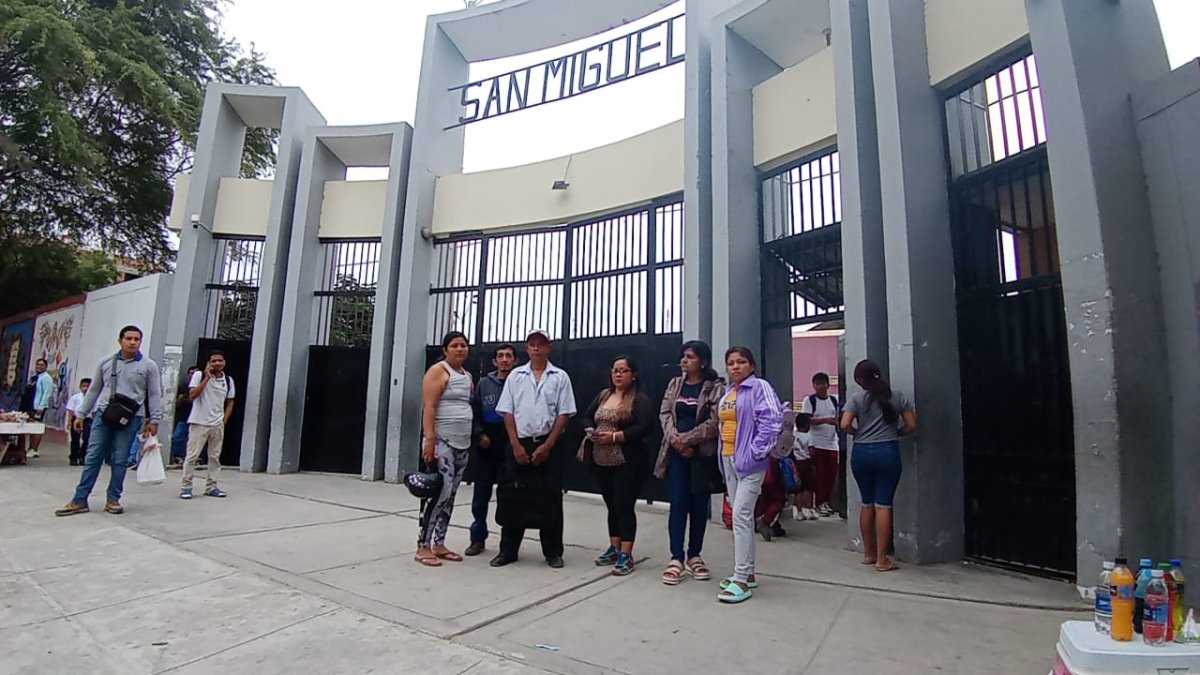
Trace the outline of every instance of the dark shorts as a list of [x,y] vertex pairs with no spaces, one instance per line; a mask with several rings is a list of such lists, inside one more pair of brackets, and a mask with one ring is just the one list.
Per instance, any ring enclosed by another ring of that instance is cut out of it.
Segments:
[[862,506],[892,507],[902,470],[898,440],[872,443],[853,443],[851,455],[851,470],[860,490]]
[[803,492],[815,490],[815,477],[813,465],[813,460],[811,459],[799,460],[793,459],[793,463],[797,484],[796,492]]

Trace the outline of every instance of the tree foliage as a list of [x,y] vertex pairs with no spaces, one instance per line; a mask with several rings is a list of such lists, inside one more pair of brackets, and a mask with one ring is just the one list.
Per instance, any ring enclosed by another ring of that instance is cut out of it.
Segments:
[[[162,269],[173,257],[165,226],[170,207],[172,179],[180,172],[190,169],[205,87],[211,81],[274,84],[274,75],[252,46],[248,52],[220,33],[219,22],[223,0],[3,0],[0,4],[0,248],[36,246],[50,239],[140,260],[149,269]],[[273,161],[273,133],[260,131],[248,137],[243,172],[252,175],[268,169]],[[50,251],[44,264],[65,260],[59,251]]]
[[330,315],[329,336],[329,345],[347,347],[369,347],[372,335],[374,307],[375,284],[362,284],[354,276],[338,273],[335,285]]
[[100,252],[86,252],[82,254],[73,246],[55,239],[29,237],[15,239],[0,246],[0,312],[0,318],[15,314],[68,297],[111,285],[118,271],[112,259]]

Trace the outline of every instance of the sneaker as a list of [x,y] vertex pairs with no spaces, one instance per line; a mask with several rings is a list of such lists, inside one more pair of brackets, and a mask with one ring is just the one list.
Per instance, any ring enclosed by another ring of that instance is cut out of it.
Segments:
[[481,541],[476,542],[472,542],[463,553],[467,556],[476,556],[485,551],[485,542]]
[[611,566],[616,564],[619,557],[619,553],[615,547],[610,545],[607,550],[601,554],[595,559],[594,564],[597,566]]
[[30,449],[26,454],[27,459],[37,458],[41,456],[36,449]]
[[179,496],[180,500],[190,500],[193,496],[193,492],[192,488],[188,487],[189,488],[181,488]]
[[777,522],[775,522],[770,525],[771,534],[775,537],[782,537],[786,536],[786,532],[782,526]]
[[756,527],[756,531],[762,536],[765,541],[770,542],[772,539],[772,532],[770,526],[764,521],[760,519],[757,522]]
[[828,503],[825,503],[820,505],[817,509],[818,514],[822,517],[831,517],[836,513]]
[[803,508],[804,520],[818,520],[820,516],[817,511],[811,508]]
[[118,500],[107,500],[104,511],[110,514],[117,515],[124,513],[124,509]]
[[612,576],[624,576],[630,574],[634,569],[634,565],[632,559],[631,554],[622,552],[618,554],[617,559],[611,572]]
[[208,497],[223,498],[227,496],[227,494],[217,486],[213,486],[206,489],[203,494]]
[[81,502],[71,501],[61,508],[55,511],[55,516],[67,516],[89,512],[89,505],[85,502]]

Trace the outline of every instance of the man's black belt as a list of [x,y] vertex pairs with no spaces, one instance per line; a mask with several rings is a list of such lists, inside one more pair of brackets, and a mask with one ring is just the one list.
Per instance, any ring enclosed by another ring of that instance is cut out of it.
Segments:
[[523,442],[528,441],[536,444],[540,444],[548,438],[548,434],[544,434],[542,435],[538,435],[520,438],[519,440]]

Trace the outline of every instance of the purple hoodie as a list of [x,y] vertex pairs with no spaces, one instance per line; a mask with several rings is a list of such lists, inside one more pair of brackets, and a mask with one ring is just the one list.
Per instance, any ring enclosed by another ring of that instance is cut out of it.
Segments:
[[[767,470],[770,455],[776,448],[782,428],[783,415],[782,406],[775,391],[767,381],[751,375],[737,385],[736,404],[736,423],[734,463],[739,478]],[[721,436],[718,434],[718,456],[723,455]]]

